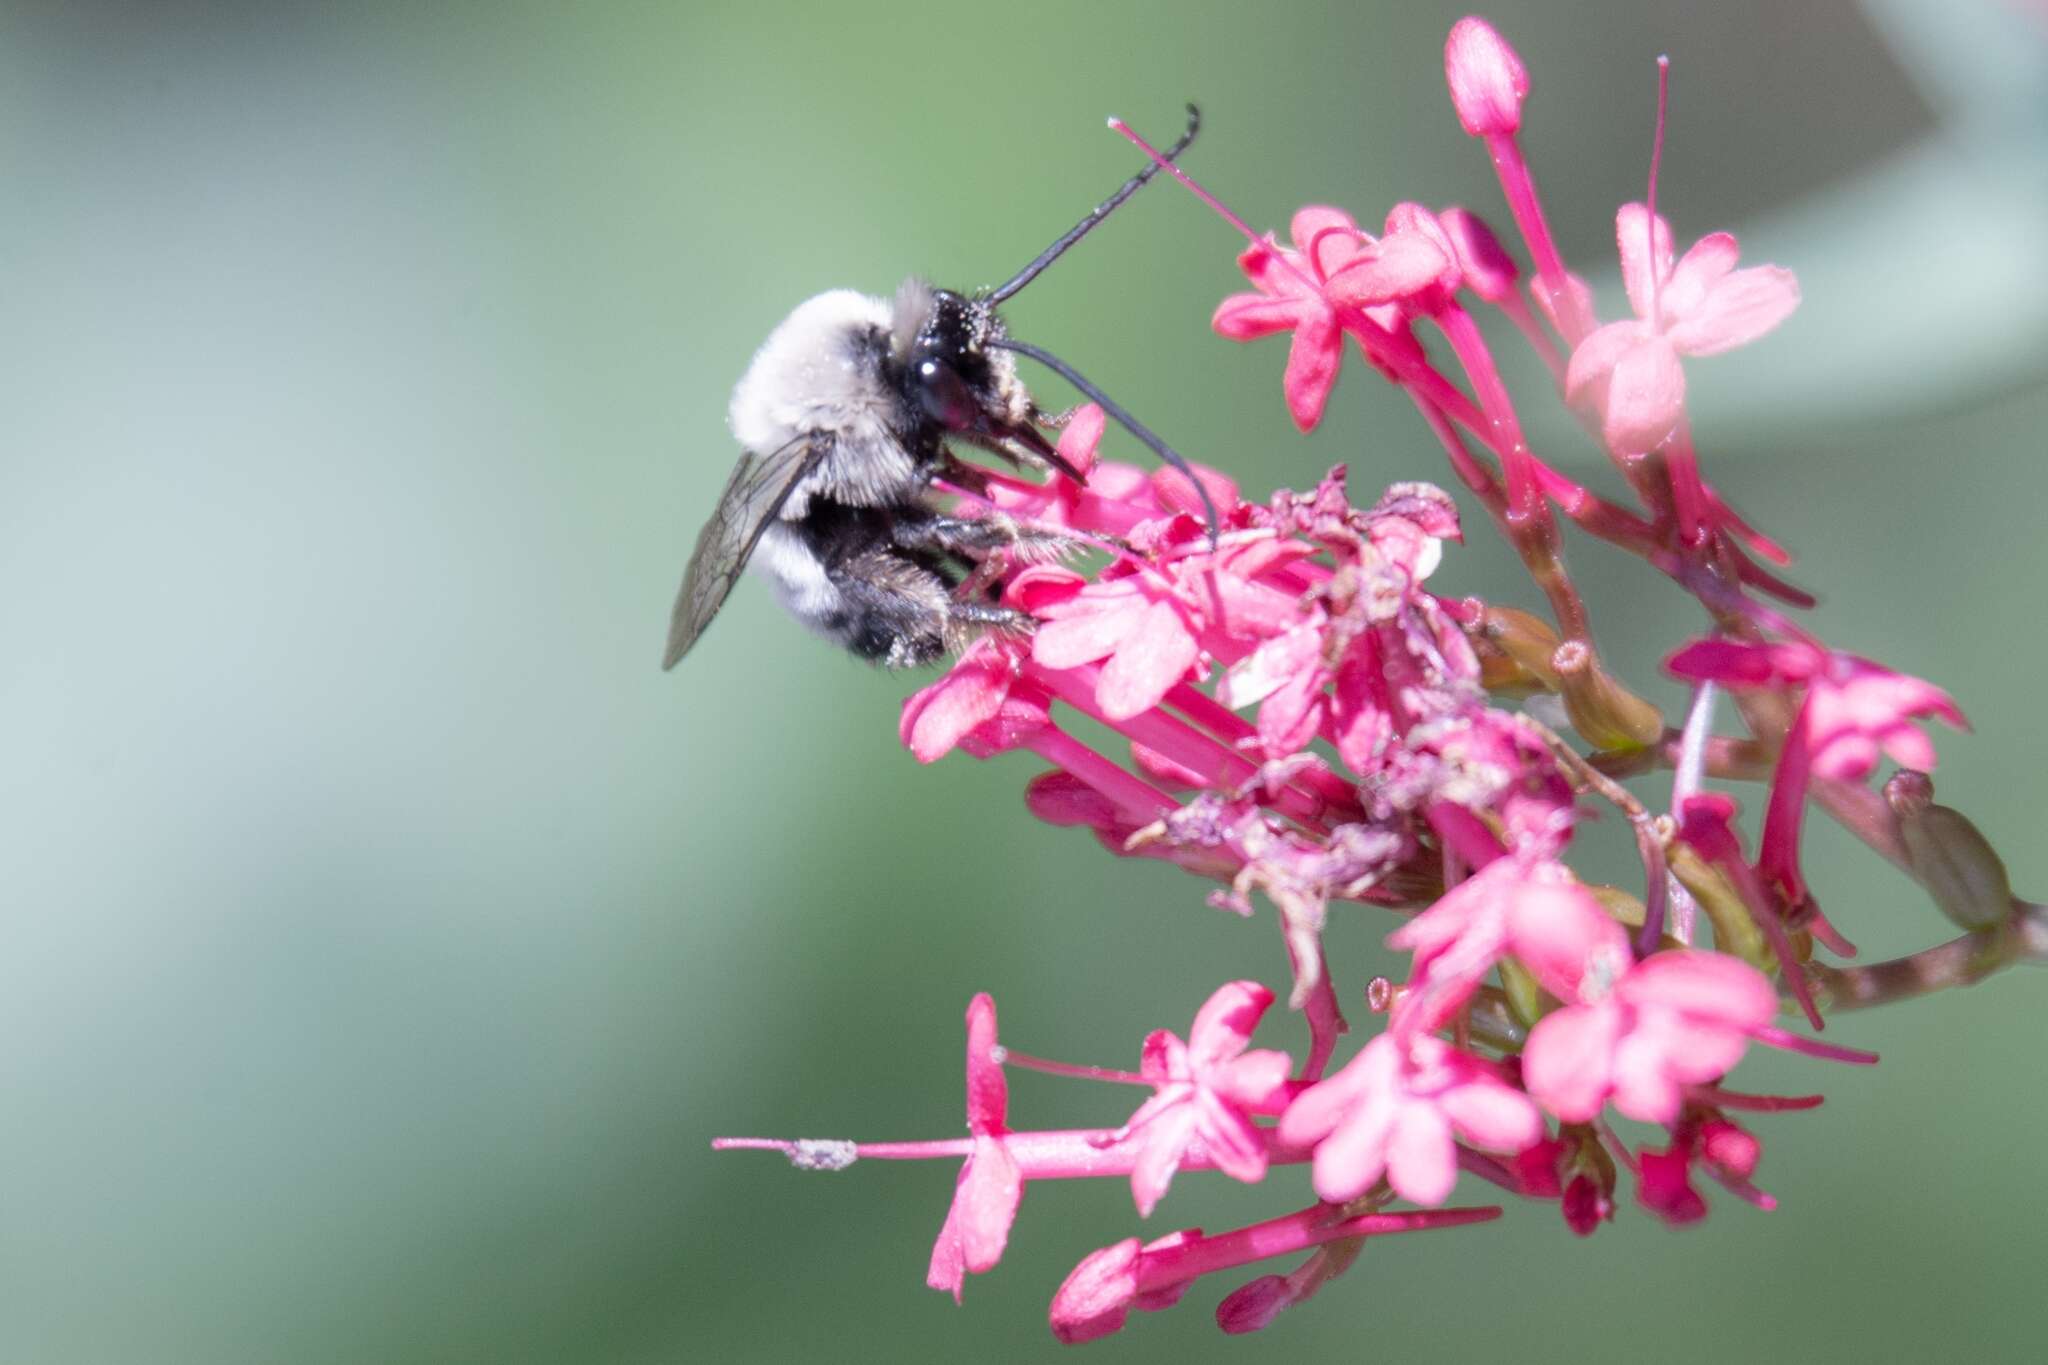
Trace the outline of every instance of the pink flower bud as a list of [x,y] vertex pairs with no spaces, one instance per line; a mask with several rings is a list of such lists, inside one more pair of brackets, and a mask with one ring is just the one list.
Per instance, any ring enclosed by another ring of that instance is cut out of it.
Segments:
[[1445,76],[1460,123],[1470,136],[1512,135],[1519,129],[1521,103],[1529,89],[1528,75],[1518,55],[1489,23],[1475,16],[1467,16],[1453,25],[1445,44]]

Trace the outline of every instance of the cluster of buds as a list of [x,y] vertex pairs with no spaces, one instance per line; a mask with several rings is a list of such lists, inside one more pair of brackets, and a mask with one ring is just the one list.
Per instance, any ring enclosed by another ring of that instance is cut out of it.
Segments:
[[[1234,1231],[1129,1238],[1085,1257],[1052,1298],[1055,1335],[1085,1341],[1177,1301],[1198,1277],[1303,1252],[1294,1267],[1241,1282],[1215,1309],[1224,1331],[1254,1331],[1343,1271],[1369,1237],[1491,1220],[1499,1206],[1446,1207],[1462,1173],[1524,1200],[1553,1201],[1579,1236],[1613,1217],[1625,1173],[1641,1208],[1673,1225],[1705,1216],[1696,1174],[1761,1207],[1758,1140],[1731,1113],[1811,1108],[1819,1098],[1745,1095],[1724,1083],[1751,1043],[1854,1064],[1876,1057],[1812,1039],[1828,1013],[1971,982],[2009,963],[2048,957],[2048,918],[2012,894],[1996,855],[1964,817],[1933,802],[1925,718],[1964,723],[1942,690],[1827,646],[1784,613],[1810,600],[1775,574],[1786,553],[1734,514],[1702,474],[1687,413],[1683,362],[1757,339],[1798,303],[1789,271],[1737,265],[1736,239],[1716,232],[1678,256],[1652,196],[1615,216],[1631,318],[1601,324],[1588,286],[1564,268],[1517,141],[1528,78],[1514,52],[1486,22],[1466,18],[1450,32],[1445,70],[1460,123],[1489,146],[1531,273],[1472,212],[1397,204],[1376,237],[1334,207],[1297,212],[1287,245],[1253,232],[1174,166],[1165,166],[1250,239],[1238,262],[1254,290],[1223,300],[1213,326],[1233,340],[1290,333],[1283,396],[1302,430],[1316,426],[1350,348],[1409,396],[1465,486],[1513,545],[1550,605],[1552,620],[1427,587],[1460,518],[1451,496],[1426,483],[1397,483],[1366,507],[1353,503],[1340,467],[1309,489],[1251,502],[1213,470],[1147,472],[1098,458],[1102,413],[1083,408],[1064,427],[1058,449],[1084,482],[990,479],[977,508],[1106,547],[1103,568],[998,561],[981,583],[1037,627],[983,638],[903,706],[900,736],[920,761],[1027,750],[1050,765],[1025,791],[1038,819],[1086,830],[1113,854],[1164,860],[1219,884],[1209,902],[1250,918],[1270,906],[1310,1038],[1304,1057],[1249,1046],[1276,993],[1252,980],[1226,982],[1199,1006],[1187,1035],[1154,1031],[1136,1073],[1036,1059],[998,1044],[994,1003],[978,995],[967,1012],[967,1138],[907,1143],[722,1139],[717,1146],[777,1148],[805,1167],[839,1169],[858,1158],[962,1160],[927,1282],[958,1297],[965,1275],[993,1269],[1030,1180],[1127,1178],[1139,1216],[1151,1216],[1178,1171],[1213,1171],[1249,1184],[1306,1165],[1312,1204]],[[1670,576],[1705,609],[1704,632],[1666,660],[1693,700],[1676,726],[1603,663],[1561,552],[1560,517]],[[1856,951],[1822,909],[1799,863],[1803,815],[1812,802],[1926,886],[1964,935],[1892,964],[1842,965]],[[1634,495],[1630,506],[1595,495],[1537,457],[1474,317],[1496,307],[1533,348]],[[1150,1092],[1120,1128],[1044,1131],[1011,1128],[1004,1068],[1021,1066]],[[1326,917],[1348,903],[1401,916],[1387,943],[1410,956],[1406,980],[1347,981],[1322,946]],[[1591,885],[1570,867],[1578,823],[1603,805],[1630,823],[1642,861],[1640,885]],[[1704,787],[1709,778],[1769,783],[1753,857],[1733,797]],[[1343,1000],[1359,994],[1381,1026],[1345,1060]],[[1669,805],[1653,811],[1619,779],[1670,770]],[[1717,699],[1727,695],[1746,733],[1716,733]],[[1869,786],[1884,756],[1900,766],[1879,791]]]

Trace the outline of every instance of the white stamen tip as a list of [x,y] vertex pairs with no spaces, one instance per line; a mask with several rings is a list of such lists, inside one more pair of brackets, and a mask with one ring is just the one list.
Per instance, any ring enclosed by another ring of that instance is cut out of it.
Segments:
[[853,1141],[841,1139],[799,1139],[792,1144],[788,1153],[791,1164],[798,1169],[834,1171],[850,1167],[858,1158],[857,1146]]

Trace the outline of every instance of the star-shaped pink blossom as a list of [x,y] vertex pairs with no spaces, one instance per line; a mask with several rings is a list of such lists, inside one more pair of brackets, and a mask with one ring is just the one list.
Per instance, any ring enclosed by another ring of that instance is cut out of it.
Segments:
[[1603,437],[1616,454],[1640,454],[1657,449],[1678,426],[1684,414],[1685,380],[1680,355],[1707,356],[1730,350],[1766,334],[1786,318],[1800,302],[1794,274],[1772,265],[1737,270],[1738,244],[1734,235],[1720,231],[1698,240],[1674,266],[1672,231],[1661,216],[1652,221],[1645,204],[1623,204],[1617,215],[1617,238],[1624,282],[1635,318],[1599,327],[1575,347],[1566,370],[1567,397],[1573,403],[1589,402],[1600,411]]
[[1610,1097],[1621,1114],[1644,1121],[1670,1123],[1679,1117],[1685,1086],[1717,1080],[1738,1062],[1752,1034],[1769,1027],[1777,1009],[1777,994],[1763,973],[1734,957],[1701,949],[1660,952],[1633,965],[1610,982],[1586,978],[1572,1003],[1545,1016],[1531,1031],[1523,1055],[1523,1080],[1528,1093],[1562,1121],[1583,1122],[1593,1120]]
[[1513,1154],[1544,1135],[1542,1116],[1528,1097],[1500,1079],[1486,1064],[1434,1037],[1420,1036],[1404,1041],[1391,1030],[1373,1039],[1342,1070],[1298,1095],[1282,1116],[1278,1131],[1282,1143],[1313,1148],[1313,1187],[1322,1199],[1336,1204],[1359,1197],[1385,1175],[1399,1195],[1418,1204],[1441,1204],[1457,1180],[1457,1134],[1483,1148]]
[[997,1057],[996,1011],[992,998],[985,993],[975,996],[967,1009],[966,1112],[974,1147],[962,1167],[948,1214],[934,1245],[927,1273],[927,1284],[960,1299],[965,1273],[986,1273],[999,1262],[1024,1189],[1020,1168],[1003,1141],[1006,1135],[1007,1084]]
[[[1310,206],[1296,212],[1289,228],[1294,250],[1281,247],[1269,237],[1240,254],[1239,265],[1258,292],[1231,295],[1219,305],[1211,321],[1215,332],[1231,340],[1248,341],[1287,330],[1294,333],[1283,384],[1287,405],[1298,427],[1305,432],[1318,425],[1341,366],[1344,333],[1338,317],[1338,306],[1382,302],[1378,296],[1368,299],[1332,287],[1347,267],[1364,265],[1371,253],[1372,240],[1361,232],[1349,214],[1329,206]],[[1400,324],[1398,312],[1391,309],[1373,319],[1390,329]],[[1352,282],[1363,289],[1372,281],[1362,278]]]
[[1131,1177],[1133,1194],[1140,1216],[1149,1216],[1192,1146],[1204,1151],[1220,1172],[1250,1184],[1263,1179],[1267,1166],[1266,1140],[1250,1119],[1253,1114],[1277,1115],[1285,1105],[1291,1061],[1286,1052],[1246,1049],[1251,1034],[1275,995],[1256,981],[1234,981],[1219,988],[1197,1013],[1186,1042],[1168,1030],[1156,1030],[1145,1040],[1141,1073],[1157,1091],[1125,1125],[1142,1147]]

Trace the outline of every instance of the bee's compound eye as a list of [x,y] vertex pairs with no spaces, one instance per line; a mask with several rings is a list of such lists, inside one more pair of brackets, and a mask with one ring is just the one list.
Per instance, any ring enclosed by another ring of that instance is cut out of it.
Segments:
[[967,428],[974,422],[978,409],[970,390],[955,369],[942,359],[926,358],[915,364],[914,384],[920,404],[931,418],[947,429],[958,430]]

